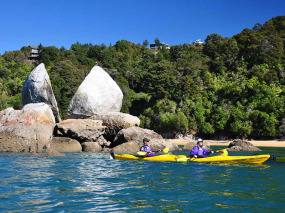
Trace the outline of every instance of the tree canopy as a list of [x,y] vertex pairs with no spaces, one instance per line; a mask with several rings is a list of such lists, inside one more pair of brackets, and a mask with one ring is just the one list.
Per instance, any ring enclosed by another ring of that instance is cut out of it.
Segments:
[[[18,110],[22,107],[21,92],[25,79],[32,69],[39,63],[45,63],[62,116],[64,117],[70,100],[80,84],[96,63],[103,67],[119,85],[124,95],[122,111],[137,116],[141,119],[141,126],[153,129],[161,133],[193,133],[198,136],[222,138],[275,138],[284,136],[285,116],[285,54],[284,50],[285,40],[285,16],[279,16],[269,20],[263,24],[258,23],[251,29],[246,29],[230,38],[225,38],[217,34],[209,34],[205,40],[205,44],[196,46],[191,44],[174,45],[168,50],[163,47],[159,51],[146,48],[149,42],[145,40],[142,44],[137,44],[124,40],[117,41],[115,45],[95,44],[82,44],[78,42],[71,45],[70,49],[40,46],[39,62],[35,64],[29,64],[26,59],[29,53],[28,47],[23,47],[20,51],[6,52],[0,57],[0,106],[1,110],[11,106]],[[155,43],[160,43],[159,39],[155,37]]]

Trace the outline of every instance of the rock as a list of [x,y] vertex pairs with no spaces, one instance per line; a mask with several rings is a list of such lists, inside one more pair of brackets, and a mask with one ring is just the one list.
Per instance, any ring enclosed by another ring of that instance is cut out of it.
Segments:
[[162,136],[152,130],[147,129],[143,129],[139,127],[129,127],[131,128],[123,129],[119,132],[115,138],[114,143],[111,144],[111,147],[114,147],[114,151],[118,150],[123,152],[124,149],[130,153],[134,153],[138,151],[141,146],[143,146],[143,141],[142,143],[143,138],[149,138],[150,140],[150,145],[153,151],[154,151],[168,147],[170,148],[170,151],[177,150],[180,148],[175,144],[169,141],[162,138]]
[[140,148],[140,145],[135,141],[129,141],[131,142],[127,142],[119,145],[113,148],[113,152],[116,153],[128,154],[129,152],[129,154],[138,152]]
[[[177,144],[170,142],[171,140],[170,141],[166,139],[157,139],[153,138],[155,139],[151,139],[150,144],[151,148],[153,151],[162,150],[167,147],[169,147],[169,151],[172,151],[179,150],[179,148]],[[143,146],[142,142],[140,142],[140,147]]]
[[[198,145],[197,144],[196,140],[195,142],[190,142],[184,145],[183,149],[186,150],[192,150],[194,146]],[[203,141],[203,146],[208,150],[210,150],[210,144],[205,141]]]
[[0,113],[0,151],[5,152],[40,152],[44,149],[48,149],[52,138],[55,124],[55,119],[53,114],[50,108],[47,104],[43,103],[37,103],[35,104],[29,104],[24,106],[23,110],[14,110],[13,108],[9,108],[5,110]]
[[193,140],[194,138],[194,136],[193,135],[188,133],[184,134],[180,133],[176,133],[175,137],[174,138],[174,139],[187,140]]
[[118,132],[122,129],[128,128],[134,126],[138,126],[140,125],[140,121],[138,117],[128,114],[119,112],[111,112],[107,113],[97,113],[90,117],[90,119],[98,120],[102,120],[104,126],[106,126],[104,137],[108,140],[111,141],[113,141]]
[[260,151],[262,150],[256,147],[251,143],[247,141],[238,140],[234,140],[234,141],[230,143],[228,147],[228,151]]
[[57,152],[73,153],[77,153],[82,152],[82,147],[80,143],[76,140],[70,138],[62,137],[54,137],[52,140],[51,145],[50,143],[50,148],[59,151]]
[[102,136],[100,136],[97,141],[98,142],[100,146],[105,147],[109,147],[111,144],[112,143],[108,141]]
[[121,129],[125,129],[134,126],[138,126],[140,125],[140,121],[138,117],[128,114],[119,112],[106,112],[104,113],[96,113],[90,117],[90,119],[97,120],[102,120],[104,126],[106,126],[110,128],[116,127]]
[[114,112],[119,112],[121,109],[123,97],[123,94],[121,90],[114,80],[110,77],[108,73],[104,71],[101,67],[95,66],[87,76],[81,84],[72,99],[67,111],[67,118],[85,118],[93,115],[99,112],[107,112],[105,113]]
[[24,105],[32,103],[39,103],[43,102],[49,105],[51,108],[53,112],[56,122],[60,122],[61,120],[58,109],[57,104],[52,88],[48,73],[47,72],[43,63],[42,63],[35,68],[34,68],[30,74],[29,74],[24,83],[22,91],[22,99],[23,105]]
[[61,132],[63,136],[72,138],[78,140],[79,142],[96,141],[104,134],[106,126],[102,126],[102,121],[97,120],[85,119],[67,119],[57,124],[57,130]]
[[85,142],[81,144],[82,146],[82,151],[87,152],[100,152],[102,151],[102,147],[98,144],[100,143],[92,142]]
[[44,149],[42,152],[38,153],[38,155],[43,156],[51,157],[58,156],[63,156],[65,155],[56,150],[52,148],[47,148],[49,149]]
[[152,142],[152,139],[163,139],[162,136],[152,130],[140,128],[141,127],[131,127],[129,128],[120,130],[116,136],[113,143],[112,142],[112,146],[116,146],[126,142],[133,141],[137,141],[137,143],[142,143],[143,138],[147,138],[151,140]]

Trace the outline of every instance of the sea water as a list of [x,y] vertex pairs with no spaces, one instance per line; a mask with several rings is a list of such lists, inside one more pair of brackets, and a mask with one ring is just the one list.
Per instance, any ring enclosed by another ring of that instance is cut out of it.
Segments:
[[[85,153],[73,154],[66,154],[62,157],[43,157],[31,156],[23,153],[19,154],[0,153],[0,212],[191,212],[285,212],[285,163],[279,163],[268,161],[261,165],[241,164],[177,162],[158,162],[142,161],[110,160],[108,154]],[[284,150],[279,150],[263,149],[265,153],[284,155]],[[175,154],[185,154],[188,152],[178,152]]]

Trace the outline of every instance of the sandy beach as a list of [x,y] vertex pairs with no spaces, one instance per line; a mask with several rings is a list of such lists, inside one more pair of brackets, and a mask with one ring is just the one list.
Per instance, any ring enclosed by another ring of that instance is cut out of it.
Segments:
[[[285,148],[285,141],[269,140],[265,141],[259,140],[252,140],[248,142],[251,142],[254,146],[261,147],[281,147]],[[231,140],[227,141],[223,140],[203,140],[206,142],[210,143],[211,146],[227,146],[233,141]],[[178,145],[184,145],[190,142],[196,142],[193,140],[185,140],[177,139],[173,139],[168,141],[175,143]]]

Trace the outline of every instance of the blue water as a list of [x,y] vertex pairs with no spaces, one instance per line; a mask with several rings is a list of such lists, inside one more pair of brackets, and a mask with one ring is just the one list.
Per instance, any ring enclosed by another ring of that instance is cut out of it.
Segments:
[[[108,154],[83,153],[77,154],[67,154],[63,157],[37,157],[24,154],[14,154],[0,153],[0,212],[188,212],[192,211],[201,212],[285,212],[285,163],[267,162],[262,165],[236,164],[162,162],[136,161],[110,160]],[[276,153],[276,150],[266,150],[266,152]]]

